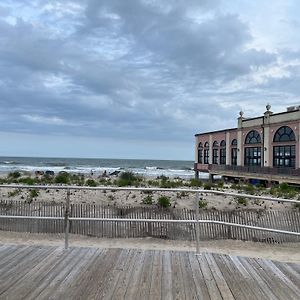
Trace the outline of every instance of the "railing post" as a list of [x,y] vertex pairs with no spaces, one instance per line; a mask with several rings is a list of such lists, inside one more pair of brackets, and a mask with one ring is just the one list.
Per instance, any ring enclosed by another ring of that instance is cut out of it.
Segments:
[[70,199],[70,189],[67,189],[67,193],[65,209],[65,249],[68,249],[69,239],[69,215]]
[[197,221],[195,225],[196,233],[196,253],[199,254],[200,242],[200,231],[199,214],[199,192],[196,192],[195,197],[195,204],[196,220]]

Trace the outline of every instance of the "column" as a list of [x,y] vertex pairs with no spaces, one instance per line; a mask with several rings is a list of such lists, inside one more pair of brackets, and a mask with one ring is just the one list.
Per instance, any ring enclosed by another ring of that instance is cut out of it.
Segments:
[[211,134],[209,136],[209,164],[212,164],[212,160],[213,152],[212,147],[213,149],[213,138]]
[[271,148],[270,150],[271,145],[270,140],[270,127],[267,125],[266,124],[263,130],[264,137],[263,146],[263,150],[262,148],[264,160],[262,163],[262,166],[269,167],[271,166],[270,157],[270,155],[269,155]]
[[243,143],[242,138],[243,138],[242,135],[242,130],[238,130],[237,133],[237,165],[239,166],[243,166],[244,164],[243,160],[242,159],[242,150],[243,152],[242,145]]
[[230,145],[231,147],[230,138],[230,132],[226,132],[226,140],[225,138],[226,144],[226,165],[230,165],[231,164],[231,160]]

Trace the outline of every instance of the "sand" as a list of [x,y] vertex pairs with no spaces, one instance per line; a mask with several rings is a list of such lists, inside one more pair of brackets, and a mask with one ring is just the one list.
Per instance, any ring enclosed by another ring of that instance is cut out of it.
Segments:
[[[143,201],[149,194],[144,192],[136,191],[118,191],[84,190],[71,190],[71,203],[90,203],[119,206],[138,206],[143,205]],[[251,200],[249,199],[246,206],[237,203],[236,199],[232,196],[214,195],[207,193],[201,193],[199,198],[207,202],[206,209],[229,210],[257,209],[274,210],[289,210],[294,209],[294,204],[265,201]],[[195,196],[191,193],[183,193],[173,192],[155,192],[151,194],[154,204],[157,203],[157,199],[162,195],[170,197],[171,207],[182,209],[194,209],[195,205]],[[64,202],[66,198],[66,190],[50,190],[40,190],[38,196],[32,199],[33,201]],[[18,190],[10,188],[0,188],[0,200],[14,200],[25,201],[29,199],[29,190]],[[223,191],[236,193],[236,190],[226,189],[219,189]]]
[[[200,244],[200,252],[206,252],[257,258],[261,258],[287,262],[300,263],[300,243],[290,243],[282,245],[272,245],[261,243],[245,242],[234,240],[219,240],[214,241],[202,241]],[[75,235],[70,235],[69,242],[70,247],[84,247],[107,248],[118,248],[152,250],[185,251],[195,251],[195,242],[189,241],[177,241],[149,238],[138,238],[118,239],[96,238],[86,237]],[[64,235],[37,234],[8,232],[0,231],[0,244],[13,245],[57,246],[64,247]]]

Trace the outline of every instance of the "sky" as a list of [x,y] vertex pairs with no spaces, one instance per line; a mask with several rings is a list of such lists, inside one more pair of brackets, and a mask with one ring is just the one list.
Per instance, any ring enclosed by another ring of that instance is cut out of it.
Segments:
[[263,114],[267,102],[271,104],[273,113],[284,111],[287,106],[300,104],[300,1],[293,0],[100,0],[0,0],[0,156],[86,157],[105,158],[171,159],[194,160],[194,137],[196,133],[236,127],[239,111],[243,110],[245,118]]

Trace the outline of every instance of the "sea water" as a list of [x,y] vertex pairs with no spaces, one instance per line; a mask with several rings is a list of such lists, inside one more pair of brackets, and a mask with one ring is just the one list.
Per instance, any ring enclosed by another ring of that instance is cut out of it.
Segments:
[[43,171],[49,170],[57,173],[61,171],[66,171],[72,173],[90,174],[91,173],[100,175],[105,171],[109,174],[115,171],[130,171],[137,174],[149,177],[156,177],[162,175],[170,177],[190,178],[194,177],[194,173],[193,169],[194,161],[166,160],[152,160],[130,159],[116,159],[84,158],[51,158],[29,157],[0,157],[0,173],[6,173],[16,171],[24,171],[33,172],[38,170]]

